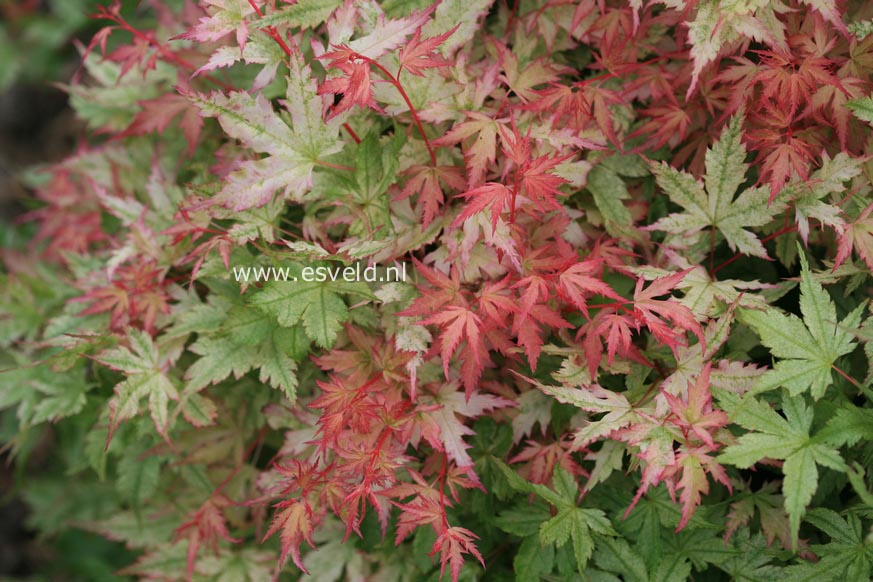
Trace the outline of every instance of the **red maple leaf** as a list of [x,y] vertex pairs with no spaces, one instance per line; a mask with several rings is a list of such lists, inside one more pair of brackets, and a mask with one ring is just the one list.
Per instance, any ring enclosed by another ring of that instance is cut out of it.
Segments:
[[588,317],[587,298],[593,295],[600,295],[620,301],[625,301],[612,288],[598,277],[602,272],[602,261],[589,259],[572,265],[561,273],[558,279],[558,292]]
[[520,184],[529,198],[534,202],[541,211],[558,210],[562,208],[561,204],[556,200],[556,196],[563,195],[557,188],[561,185],[569,182],[565,179],[549,172],[571,156],[542,156],[525,163],[519,170],[519,178]]
[[308,502],[291,499],[276,504],[277,512],[269,528],[262,541],[279,531],[281,543],[280,567],[284,564],[289,554],[298,568],[306,574],[309,574],[302,562],[299,547],[304,540],[313,548],[315,547],[312,537],[312,532],[320,520],[316,518]]
[[839,237],[837,253],[835,258],[834,269],[838,268],[850,255],[853,248],[864,261],[869,269],[873,270],[873,218],[871,214],[873,210],[873,203],[864,209],[855,221],[847,225]]
[[243,540],[231,537],[227,528],[226,519],[223,514],[223,509],[232,503],[226,496],[219,494],[211,497],[195,511],[189,514],[187,521],[176,529],[174,533],[174,538],[177,542],[183,539],[188,539],[187,564],[187,579],[191,579],[193,575],[196,557],[201,545],[210,546],[215,554],[218,555],[218,540],[222,539],[232,543],[239,543]]
[[609,142],[620,148],[621,142],[616,133],[610,106],[623,104],[624,100],[618,92],[597,86],[589,81],[583,81],[569,86],[556,84],[546,89],[532,91],[539,96],[521,108],[551,115],[553,127],[557,128],[565,124],[577,130],[587,129],[588,125],[593,122]]
[[137,325],[149,333],[154,333],[156,319],[159,313],[168,313],[170,309],[170,298],[167,287],[169,282],[164,277],[164,270],[155,267],[154,261],[145,261],[120,267],[114,272],[113,280],[103,285],[96,286],[81,296],[69,300],[73,302],[90,302],[89,306],[79,313],[85,315],[110,312],[110,329],[120,330],[129,325]]
[[[398,519],[395,537],[395,545],[399,545],[407,536],[420,526],[431,525],[438,534],[443,531],[443,521],[445,514],[443,506],[439,503],[439,498],[432,495],[419,494],[412,501],[403,504],[394,502],[391,503],[402,511]],[[425,489],[427,493],[433,490]]]
[[122,137],[152,133],[163,133],[174,119],[180,116],[179,125],[188,144],[189,155],[193,155],[198,143],[203,124],[203,119],[200,115],[197,107],[188,99],[181,94],[167,93],[157,98],[140,101],[139,104],[142,108],[136,115],[128,127],[116,137]]
[[418,204],[422,217],[422,223],[425,228],[432,222],[444,200],[441,183],[456,191],[464,188],[465,182],[461,168],[453,166],[433,166],[415,165],[402,172],[410,177],[396,200],[402,200],[418,193]]
[[640,323],[627,314],[601,310],[594,317],[590,322],[580,328],[576,339],[581,337],[591,377],[595,379],[602,358],[605,338],[607,353],[607,364],[611,366],[616,355],[634,361],[643,365],[650,365],[632,342],[633,331],[639,331]]
[[362,109],[368,107],[382,113],[381,107],[375,102],[371,84],[370,67],[369,61],[345,45],[338,45],[334,51],[326,53],[318,58],[329,60],[328,69],[335,68],[343,72],[344,76],[333,77],[324,81],[317,91],[319,95],[329,94],[342,95],[341,99],[334,107],[328,118],[332,118],[358,104]]
[[496,231],[498,219],[503,212],[512,206],[514,197],[512,191],[504,185],[496,182],[490,182],[459,195],[459,197],[466,199],[468,203],[452,223],[451,228],[455,228],[469,218],[478,213],[490,208],[491,220],[493,231]]
[[[432,142],[434,146],[449,146],[461,143],[466,143],[464,150],[467,172],[467,187],[471,189],[482,185],[489,168],[496,162],[498,129],[507,119],[496,119],[476,111],[464,111],[468,119],[456,125],[444,135]],[[475,140],[470,140],[473,136],[477,136]]]
[[711,432],[726,425],[728,421],[727,415],[722,410],[714,410],[712,404],[712,395],[710,389],[710,378],[711,362],[707,362],[695,382],[688,385],[687,398],[683,400],[665,391],[661,391],[668,403],[672,412],[669,421],[682,429],[688,438],[693,434],[712,449],[716,448]]
[[682,471],[677,480],[667,480],[667,486],[675,500],[675,489],[681,489],[680,500],[682,507],[681,519],[677,525],[676,532],[685,527],[692,516],[695,509],[700,503],[703,494],[709,493],[710,487],[706,474],[708,473],[717,481],[723,484],[727,489],[731,491],[731,483],[724,468],[711,456],[709,446],[687,448],[683,447],[676,456],[675,465],[665,472],[665,477],[672,476],[677,472]]
[[397,54],[400,62],[398,73],[405,68],[412,75],[423,76],[423,70],[430,68],[450,66],[449,62],[443,57],[433,52],[457,30],[460,24],[451,29],[440,35],[421,40],[421,28],[417,29],[413,36],[404,47],[399,50]]
[[689,331],[695,334],[702,345],[706,346],[702,328],[688,308],[674,300],[659,300],[654,298],[670,293],[691,269],[656,279],[644,290],[644,278],[639,278],[636,285],[634,296],[634,316],[652,332],[655,338],[675,352],[679,346],[684,345],[683,332]]
[[475,534],[467,529],[455,526],[445,529],[439,536],[433,546],[431,557],[439,552],[441,566],[440,577],[444,574],[447,565],[449,565],[452,581],[457,582],[464,559],[463,554],[472,554],[485,568],[484,559],[476,547],[474,540],[479,539]]
[[466,340],[467,351],[464,352],[464,365],[462,369],[462,378],[468,400],[472,393],[485,366],[491,363],[484,341],[482,330],[483,324],[481,318],[468,308],[452,305],[422,321],[417,322],[421,325],[438,325],[444,328],[440,336],[441,352],[445,377],[449,379],[449,365],[452,357],[462,340]]

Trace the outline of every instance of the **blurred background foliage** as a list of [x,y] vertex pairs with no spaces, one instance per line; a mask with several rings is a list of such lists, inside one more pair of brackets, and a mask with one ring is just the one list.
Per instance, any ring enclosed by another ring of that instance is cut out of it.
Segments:
[[[17,248],[29,238],[26,233],[30,226],[18,219],[34,202],[28,201],[29,185],[39,180],[38,168],[60,159],[74,148],[80,134],[80,127],[68,106],[67,95],[57,85],[68,83],[80,65],[76,41],[86,44],[102,24],[90,18],[100,1],[96,0],[0,0],[0,249]],[[55,456],[61,432],[51,431],[35,436],[28,463],[11,467],[8,450],[0,450],[0,581],[99,581],[122,580],[115,572],[131,562],[132,554],[124,546],[82,529],[62,530],[59,525],[67,519],[86,518],[94,509],[77,492],[80,488],[73,477],[62,474]],[[132,23],[145,11],[137,8],[137,2],[125,2],[125,12],[130,13]],[[7,432],[12,416],[3,415],[0,425],[0,436]],[[38,537],[34,532],[37,527],[43,534]],[[36,506],[40,511],[27,510]]]

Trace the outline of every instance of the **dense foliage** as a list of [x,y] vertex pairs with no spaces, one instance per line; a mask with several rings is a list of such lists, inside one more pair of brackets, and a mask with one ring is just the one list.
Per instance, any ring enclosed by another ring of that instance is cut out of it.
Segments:
[[[82,50],[83,68],[66,90],[91,135],[68,160],[31,176],[38,201],[25,224],[5,234],[0,292],[0,434],[21,469],[21,491],[32,508],[31,524],[48,537],[74,527],[126,544],[132,559],[120,574],[147,580],[597,580],[869,580],[873,575],[873,319],[868,308],[873,260],[873,4],[861,1],[487,0],[296,0],[149,1],[138,7],[112,3],[93,15],[104,26]],[[407,281],[303,280],[305,270],[325,266],[329,274],[357,264],[406,265]],[[239,280],[238,271],[251,268],[273,280]]]

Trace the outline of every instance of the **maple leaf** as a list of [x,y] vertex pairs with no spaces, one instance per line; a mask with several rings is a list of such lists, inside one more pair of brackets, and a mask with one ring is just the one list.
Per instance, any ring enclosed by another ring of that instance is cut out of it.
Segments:
[[841,91],[844,90],[837,79],[827,68],[833,64],[831,60],[820,55],[810,54],[801,59],[795,58],[783,52],[759,51],[761,59],[760,69],[755,78],[755,82],[761,82],[763,89],[762,98],[782,106],[787,117],[793,117],[803,103],[810,100],[814,91],[821,87],[830,86]]
[[192,78],[207,72],[222,68],[229,68],[241,61],[248,65],[262,65],[261,71],[255,76],[251,86],[251,91],[259,91],[270,84],[276,77],[280,65],[284,62],[286,55],[282,47],[275,44],[275,39],[269,36],[256,37],[241,49],[231,46],[221,46],[210,56],[209,60],[193,73]]
[[433,395],[422,400],[425,406],[432,404],[439,405],[438,409],[426,413],[428,420],[433,422],[439,430],[437,434],[425,432],[424,436],[433,447],[444,452],[460,469],[469,470],[473,467],[473,460],[466,451],[471,447],[463,441],[463,437],[476,434],[461,422],[457,415],[471,419],[477,418],[488,412],[501,408],[515,407],[516,403],[502,397],[477,391],[463,395],[457,391],[456,383],[446,382]]
[[512,420],[513,436],[513,442],[518,443],[522,437],[531,435],[535,424],[539,423],[541,432],[544,436],[551,417],[552,401],[540,390],[530,390],[520,395],[517,401],[519,412]]
[[542,85],[555,85],[559,78],[559,74],[572,74],[576,72],[571,68],[558,66],[544,58],[540,58],[530,62],[521,70],[518,56],[514,54],[502,43],[494,41],[494,44],[498,50],[500,58],[500,62],[504,72],[502,78],[509,88],[525,102],[529,101],[538,95],[533,88]]
[[691,519],[696,508],[701,503],[702,495],[709,493],[710,487],[706,474],[708,473],[721,483],[731,490],[731,484],[723,467],[709,453],[713,450],[707,446],[700,447],[683,447],[676,456],[674,470],[677,471],[681,470],[681,476],[675,485],[675,489],[681,489],[680,500],[682,507],[681,519],[677,525],[676,531],[683,529]]
[[544,385],[534,382],[536,386],[546,394],[554,397],[560,402],[573,405],[590,413],[607,413],[602,417],[596,420],[590,420],[574,434],[574,449],[580,449],[601,438],[609,436],[612,432],[625,427],[634,422],[637,418],[633,407],[623,394],[610,391],[603,388],[596,384],[580,388],[574,388]]
[[453,582],[458,582],[461,568],[464,562],[463,554],[469,554],[473,556],[485,567],[484,559],[476,547],[474,540],[480,539],[472,532],[462,527],[454,526],[445,529],[438,537],[433,546],[431,556],[439,553],[441,566],[440,577],[444,574],[447,565]]
[[[865,88],[863,81],[852,77],[842,78],[838,83],[830,83],[819,87],[812,97],[808,106],[808,110],[817,112],[817,120],[833,126],[837,134],[842,150],[848,150],[849,128],[852,110],[853,97],[860,97]],[[824,115],[825,108],[829,109],[828,115]]]
[[633,332],[640,329],[639,323],[631,316],[621,313],[615,313],[608,310],[600,310],[591,321],[580,327],[577,337],[582,337],[582,344],[588,365],[588,372],[592,380],[596,379],[598,369],[602,359],[604,344],[604,338],[607,350],[607,365],[611,366],[614,362],[616,354],[647,366],[646,360],[632,342]]
[[817,12],[828,22],[836,27],[843,35],[848,36],[849,34],[848,28],[842,18],[838,7],[835,0],[800,0],[805,4]]
[[467,187],[472,190],[482,185],[488,168],[496,162],[498,129],[503,120],[496,120],[489,116],[475,111],[464,112],[468,119],[453,126],[451,130],[431,143],[435,146],[449,146],[465,142],[475,135],[476,139],[472,141],[472,144],[464,148],[467,171]]
[[707,361],[695,382],[689,384],[687,392],[687,400],[683,401],[675,396],[666,392],[661,392],[667,400],[673,414],[669,421],[686,431],[690,431],[712,449],[716,448],[711,432],[726,425],[728,421],[726,414],[720,410],[713,410],[710,383],[711,362]]
[[414,194],[418,193],[418,205],[422,218],[422,226],[426,228],[435,218],[444,199],[441,183],[454,190],[464,189],[465,182],[461,169],[453,166],[433,166],[413,165],[402,173],[410,176],[396,200],[402,200],[408,198]]
[[523,163],[518,171],[519,183],[527,195],[537,206],[542,211],[562,209],[555,197],[563,194],[557,189],[560,185],[570,183],[565,178],[549,172],[571,156],[541,156]]
[[562,547],[570,540],[578,571],[584,572],[595,547],[595,536],[598,541],[609,539],[617,535],[605,513],[598,509],[582,508],[578,506],[579,488],[574,476],[559,466],[555,468],[552,481],[554,485],[553,489],[541,484],[531,483],[523,479],[499,460],[497,464],[512,488],[520,492],[536,494],[555,508],[549,519],[541,524],[538,530],[540,545],[553,544],[557,547]]
[[151,417],[156,430],[166,439],[168,435],[170,419],[168,411],[169,400],[178,400],[179,396],[178,391],[168,376],[165,368],[166,360],[160,356],[158,348],[147,333],[132,328],[127,335],[130,347],[121,347],[103,352],[96,358],[98,362],[126,374],[127,378],[114,387],[115,395],[109,401],[110,416],[109,429],[107,435],[107,446],[120,422],[135,417],[139,412],[139,401],[148,396]]
[[369,61],[362,60],[360,56],[345,45],[340,45],[330,52],[324,54],[320,58],[329,60],[328,68],[334,68],[342,71],[345,75],[326,79],[318,89],[318,95],[330,94],[342,96],[340,100],[333,108],[327,119],[331,119],[357,105],[362,109],[369,108],[382,113],[381,107],[376,103],[372,90]]
[[239,543],[243,540],[231,537],[227,528],[226,518],[223,513],[223,509],[231,504],[231,500],[220,494],[212,496],[195,511],[188,514],[188,520],[176,529],[174,533],[175,542],[186,538],[188,542],[187,561],[187,576],[189,580],[192,578],[197,554],[201,545],[205,544],[211,547],[214,553],[218,555],[218,540],[222,539],[231,543]]
[[559,466],[572,475],[585,475],[586,471],[573,459],[574,448],[572,442],[566,440],[562,440],[547,444],[541,443],[531,439],[526,442],[524,448],[517,454],[508,460],[509,464],[524,463],[518,473],[531,482],[538,484],[546,484],[551,481],[555,468]]
[[186,382],[185,395],[191,397],[208,385],[220,382],[232,374],[237,380],[253,368],[260,368],[259,380],[268,383],[281,390],[290,401],[295,401],[297,382],[297,360],[302,359],[307,352],[309,344],[301,327],[280,327],[271,315],[259,309],[253,309],[238,301],[229,303],[217,299],[214,304],[199,306],[190,312],[181,325],[171,330],[171,335],[184,335],[193,331],[198,333],[197,340],[188,348],[194,353],[202,356],[189,367],[185,375]]
[[286,281],[272,281],[264,285],[263,289],[252,297],[250,303],[265,313],[275,316],[279,324],[284,327],[291,327],[301,321],[308,337],[322,347],[332,346],[343,323],[349,316],[349,310],[339,293],[358,295],[370,299],[374,298],[365,283],[327,280],[323,281],[303,279],[303,266],[295,263],[290,266],[288,272],[293,284]]
[[213,7],[213,14],[199,18],[198,24],[176,38],[196,41],[204,43],[217,41],[234,32],[237,43],[242,50],[245,46],[249,34],[247,17],[255,14],[255,9],[252,3],[247,0],[205,0],[206,5]]
[[[657,297],[669,293],[685,276],[691,269],[660,278],[658,278],[643,291],[644,278],[638,278],[634,294],[634,316],[640,321],[645,324],[657,339],[669,347],[675,352],[679,346],[683,344],[683,339],[679,330],[692,332],[704,347],[706,342],[700,325],[695,319],[693,314],[688,308],[676,301],[654,299]],[[678,329],[669,326],[667,321],[675,325]]]
[[851,352],[857,347],[851,331],[858,327],[864,306],[860,305],[838,323],[835,305],[821,285],[812,276],[805,255],[799,250],[802,267],[800,289],[800,307],[803,319],[793,314],[782,314],[770,306],[764,311],[740,310],[740,320],[749,325],[760,335],[762,343],[780,360],[758,380],[754,388],[755,394],[784,386],[794,396],[808,390],[815,400],[821,398],[833,380],[832,374],[836,359]]
[[169,311],[169,297],[164,269],[156,268],[154,261],[148,260],[120,267],[110,274],[113,280],[104,285],[97,286],[81,296],[69,300],[73,302],[92,302],[79,315],[86,315],[109,312],[110,316],[110,328],[118,332],[131,325],[138,325],[151,334],[155,331],[155,324],[158,315]]
[[269,528],[262,541],[279,532],[281,544],[280,568],[290,554],[296,566],[304,573],[309,574],[301,559],[299,547],[304,540],[313,548],[315,547],[312,537],[313,530],[320,520],[314,513],[307,502],[290,499],[276,504],[277,511]]
[[847,106],[856,117],[861,120],[873,125],[873,96],[864,97],[855,99],[848,102]]
[[772,47],[785,48],[785,38],[784,25],[776,18],[777,7],[759,3],[737,3],[726,5],[717,0],[705,0],[699,4],[695,19],[688,23],[688,41],[691,46],[690,54],[694,63],[689,87],[686,94],[686,99],[690,98],[696,89],[702,70],[719,57],[725,46],[729,46],[743,38],[766,43]]
[[624,298],[619,295],[606,283],[596,275],[602,276],[602,261],[595,259],[587,259],[570,266],[559,275],[558,282],[558,289],[560,294],[565,297],[588,318],[587,299],[593,295],[599,295],[623,302]]
[[769,545],[777,538],[785,549],[791,549],[791,537],[788,516],[784,508],[784,498],[776,492],[779,482],[772,481],[766,483],[757,491],[749,491],[747,485],[742,483],[736,488],[741,497],[731,504],[727,517],[724,540],[729,540],[741,525],[747,525],[757,511],[759,515],[761,525]]
[[464,352],[464,364],[462,372],[462,378],[468,398],[472,393],[484,368],[491,363],[484,341],[484,336],[481,330],[483,323],[477,314],[465,307],[450,305],[440,312],[419,322],[418,325],[440,325],[443,329],[439,338],[441,345],[441,356],[443,363],[445,378],[450,378],[449,367],[451,359],[462,340],[466,340],[467,351]]
[[640,112],[647,121],[627,137],[631,139],[644,135],[649,135],[645,144],[638,149],[656,149],[666,144],[674,148],[687,137],[692,118],[686,110],[674,99],[670,99],[669,104],[656,106],[645,109]]
[[461,282],[458,268],[453,265],[448,275],[413,258],[413,263],[417,273],[421,274],[429,285],[420,289],[421,297],[417,298],[408,309],[399,312],[399,316],[429,316],[445,307],[457,303],[464,306],[469,305],[461,291]]
[[525,317],[517,317],[513,319],[512,332],[517,334],[518,344],[523,347],[528,358],[531,369],[535,371],[541,353],[541,349],[544,342],[544,333],[540,326],[541,323],[546,330],[568,329],[574,327],[556,312],[544,305],[537,304],[532,306]]
[[814,158],[815,142],[815,135],[808,132],[801,133],[796,130],[794,117],[789,112],[766,100],[760,112],[755,113],[754,120],[757,127],[747,133],[747,138],[758,152],[757,162],[761,165],[760,182],[768,181],[770,185],[770,201],[775,200],[786,183],[795,176],[807,181],[809,174],[809,166]]
[[[532,91],[537,97],[522,107],[527,110],[551,114],[553,128],[559,128],[564,120],[578,130],[585,130],[592,121],[606,140],[621,150],[621,141],[617,134],[610,107],[625,104],[624,100],[618,91],[583,81],[572,85],[553,84],[550,88]],[[603,148],[603,138],[595,141],[587,141],[585,145],[594,149]]]
[[201,114],[208,117],[216,117],[227,134],[257,152],[269,155],[261,159],[241,162],[236,170],[227,177],[217,199],[221,204],[238,211],[265,205],[272,200],[276,191],[281,191],[283,195],[299,199],[311,186],[313,168],[322,158],[341,150],[337,127],[322,121],[320,99],[317,95],[309,67],[302,64],[302,57],[296,53],[290,59],[290,72],[284,104],[290,114],[292,126],[288,126],[273,109],[269,101],[260,93],[254,96],[244,92],[233,92],[228,95],[217,92],[207,96],[194,93],[187,96],[201,109]]
[[873,204],[869,204],[861,213],[857,219],[848,224],[840,235],[838,247],[834,262],[834,270],[840,266],[849,256],[854,249],[864,261],[869,269],[873,272],[873,218],[871,214],[873,210]]
[[[786,200],[792,200],[798,232],[802,240],[806,243],[809,235],[811,218],[815,218],[822,225],[830,226],[840,236],[846,232],[843,210],[837,205],[831,203],[834,194],[840,194],[845,191],[844,183],[860,174],[863,158],[853,158],[842,151],[832,158],[824,150],[821,155],[821,167],[813,173],[807,181],[790,183],[782,191],[780,197],[784,196]],[[844,248],[838,246],[835,268],[842,262]]]
[[423,10],[413,10],[407,17],[396,19],[387,19],[378,4],[374,4],[375,19],[370,33],[351,41],[348,45],[351,50],[370,59],[376,59],[399,46],[405,44],[409,35],[421,29],[436,9],[438,4],[434,4]]
[[483,185],[458,195],[468,201],[462,212],[452,222],[451,227],[455,228],[474,215],[490,208],[492,231],[496,232],[497,224],[501,214],[512,207],[514,199],[512,191],[504,185],[496,182],[489,182]]
[[292,4],[263,17],[253,24],[259,28],[266,28],[279,25],[286,25],[303,29],[314,29],[329,19],[334,10],[342,4],[341,0],[298,0]]
[[830,509],[819,507],[809,511],[804,520],[826,534],[829,539],[828,543],[811,547],[820,559],[815,562],[801,562],[786,569],[786,574],[798,580],[806,579],[811,580],[827,578],[831,580],[865,580],[873,576],[873,553],[865,535],[861,519],[852,512],[845,511],[838,513]]
[[423,71],[430,68],[439,67],[446,67],[452,65],[443,56],[435,53],[436,49],[459,28],[460,24],[439,35],[421,40],[421,28],[417,29],[411,40],[397,52],[400,66],[397,77],[404,68],[412,75],[423,76]]
[[179,123],[188,144],[189,157],[193,155],[198,143],[203,124],[203,119],[199,114],[197,108],[183,95],[168,93],[157,98],[140,101],[141,111],[137,113],[130,125],[118,136],[140,135],[155,132],[160,134],[165,131],[174,118],[181,116]]
[[803,397],[793,397],[786,394],[782,400],[782,409],[785,415],[781,416],[766,403],[749,395],[742,400],[730,394],[722,401],[734,422],[751,431],[739,437],[736,444],[728,446],[716,459],[721,463],[747,468],[764,458],[785,460],[782,469],[784,476],[782,488],[786,510],[789,516],[792,550],[797,547],[799,526],[805,510],[817,488],[818,478],[817,464],[839,471],[846,471],[846,465],[837,450],[809,435],[814,412],[804,404]]
[[732,250],[758,257],[767,258],[767,252],[757,237],[746,229],[765,225],[785,207],[781,204],[769,204],[769,193],[766,187],[747,188],[734,200],[735,193],[744,180],[748,166],[745,162],[746,150],[741,141],[741,117],[736,115],[723,130],[719,141],[706,152],[706,174],[703,183],[693,178],[690,174],[676,170],[665,163],[652,164],[651,168],[659,186],[667,193],[671,200],[685,208],[685,212],[672,214],[659,220],[648,228],[678,234],[692,234],[708,227],[719,230]]

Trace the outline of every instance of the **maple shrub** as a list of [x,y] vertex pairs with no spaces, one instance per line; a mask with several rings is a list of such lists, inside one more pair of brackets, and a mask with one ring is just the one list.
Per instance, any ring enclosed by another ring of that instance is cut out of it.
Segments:
[[[863,1],[421,0],[154,0],[102,6],[93,16],[103,27],[81,49],[83,67],[65,90],[90,135],[67,160],[27,177],[36,195],[30,212],[4,235],[0,328],[0,435],[16,464],[20,494],[30,506],[29,524],[50,542],[70,529],[115,543],[102,553],[126,558],[117,575],[146,580],[334,580],[869,581],[873,575],[873,320],[868,307],[873,257],[873,3]],[[375,281],[304,277],[308,268],[335,273],[347,265],[406,266],[406,280]],[[262,275],[240,280],[240,268]]]

